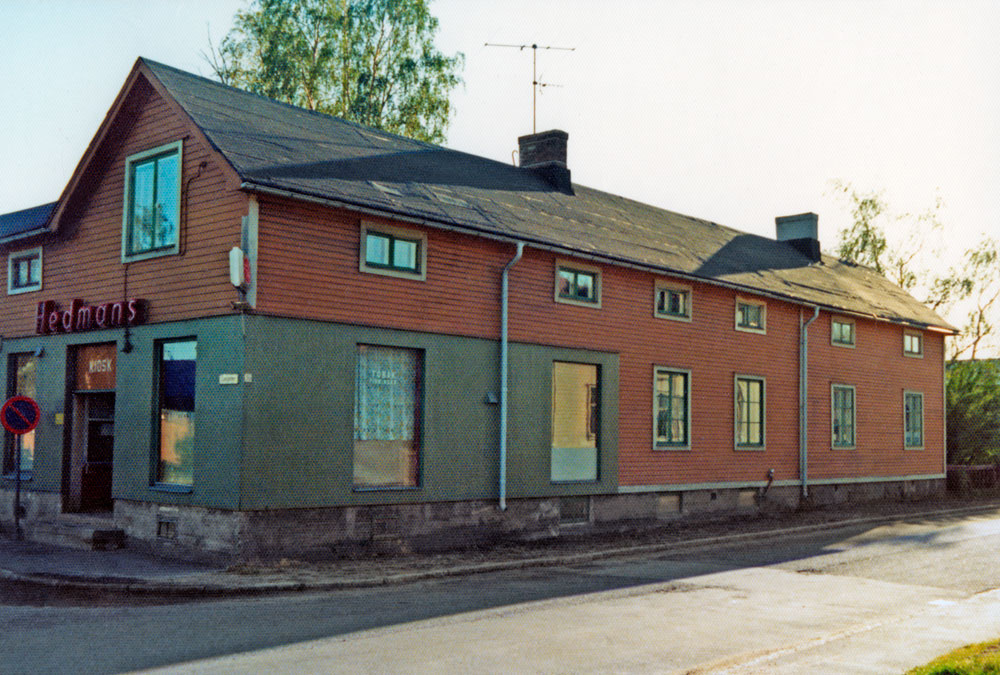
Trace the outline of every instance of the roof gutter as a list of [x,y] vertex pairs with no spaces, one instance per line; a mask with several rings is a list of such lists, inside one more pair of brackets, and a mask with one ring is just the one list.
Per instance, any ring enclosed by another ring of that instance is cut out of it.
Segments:
[[501,311],[501,344],[500,367],[501,380],[500,395],[499,446],[499,507],[501,511],[506,511],[507,438],[508,396],[508,325],[509,273],[512,267],[521,259],[524,246],[523,242],[517,242],[517,248],[515,256],[504,267],[502,276]]
[[808,498],[808,328],[819,316],[820,308],[815,305],[813,316],[803,323],[803,316],[800,310],[800,354],[799,363],[800,367],[799,378],[799,446],[801,491],[803,500]]
[[14,235],[11,235],[0,239],[0,245],[6,245],[6,244],[29,239],[33,237],[45,234],[49,232],[48,228],[42,227]]
[[832,312],[949,334],[957,334],[957,330],[948,326],[938,326],[900,319],[883,318],[830,305],[817,304],[792,296],[753,287],[648,264],[642,264],[608,255],[602,256],[521,236],[501,235],[474,227],[417,217],[387,209],[381,209],[341,200],[333,199],[244,181],[240,186],[241,190],[354,211],[377,217],[392,218],[403,222],[476,236],[515,245],[519,242],[530,244],[532,248],[550,251],[592,261],[603,262],[641,271],[667,275],[690,281],[751,293],[760,297],[770,298],[801,306],[814,307],[819,306]]

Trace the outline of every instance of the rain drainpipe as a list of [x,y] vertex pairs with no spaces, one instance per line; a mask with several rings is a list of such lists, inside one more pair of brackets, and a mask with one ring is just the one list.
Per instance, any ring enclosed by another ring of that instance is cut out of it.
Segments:
[[506,510],[506,474],[507,452],[507,424],[508,356],[508,283],[509,271],[522,257],[524,244],[518,241],[516,255],[506,265],[502,274],[501,315],[501,343],[500,366],[501,381],[500,394],[499,447],[500,460],[499,467],[499,507],[502,511]]
[[808,328],[818,317],[820,309],[816,306],[812,317],[803,323],[803,318],[800,311],[800,358],[799,389],[799,432],[800,470],[802,498],[808,498],[808,414],[807,410],[808,386]]

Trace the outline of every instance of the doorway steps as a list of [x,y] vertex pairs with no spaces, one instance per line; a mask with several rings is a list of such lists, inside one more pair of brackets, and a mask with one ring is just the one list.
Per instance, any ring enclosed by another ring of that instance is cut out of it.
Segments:
[[126,541],[125,531],[115,528],[113,519],[110,513],[106,515],[96,514],[59,514],[53,518],[37,520],[27,533],[29,540],[83,550],[108,550],[124,548]]

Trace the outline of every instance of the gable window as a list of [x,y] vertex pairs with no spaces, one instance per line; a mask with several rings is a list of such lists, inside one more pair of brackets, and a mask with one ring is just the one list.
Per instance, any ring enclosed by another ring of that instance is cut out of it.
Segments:
[[737,298],[736,303],[735,324],[736,329],[742,331],[764,333],[766,330],[766,305],[762,302]]
[[357,349],[353,462],[353,484],[355,489],[376,488],[410,488],[418,486],[420,461],[423,364],[423,353],[419,350],[367,345],[359,345]]
[[600,307],[601,275],[597,269],[576,264],[566,264],[557,262],[556,276],[555,300],[559,302],[589,306]]
[[904,392],[904,444],[906,448],[922,449],[924,445],[924,432],[923,425],[924,415],[923,394],[918,392]]
[[905,331],[903,337],[904,355],[916,357],[922,357],[922,336],[920,333]]
[[654,447],[658,449],[686,449],[690,447],[689,434],[690,404],[690,371],[656,368],[654,378]]
[[8,258],[8,294],[14,294],[40,290],[42,286],[42,248],[38,247],[30,250],[11,253]]
[[[29,352],[20,354],[11,354],[8,359],[8,397],[19,396],[26,396],[35,399],[37,390],[36,378],[38,358]],[[20,465],[19,470],[23,474],[32,472],[36,443],[36,429],[20,436]],[[3,464],[3,474],[15,474],[15,468],[17,451],[16,444],[18,440],[13,434],[5,433]]]
[[156,480],[157,485],[188,487],[193,486],[195,439],[195,405],[196,383],[197,343],[194,339],[162,342],[159,348],[159,452]]
[[856,422],[855,401],[856,391],[853,386],[834,384],[831,389],[832,411],[832,447],[843,449],[851,449],[855,447],[855,426]]
[[182,143],[179,141],[130,156],[126,158],[122,247],[122,261],[127,262],[177,253],[180,215],[180,198]]
[[552,437],[550,479],[554,482],[587,481],[597,480],[600,412],[600,384],[599,369],[598,365],[562,362],[554,362],[552,376]]
[[837,318],[831,319],[831,343],[835,345],[844,346],[855,346],[855,323],[849,320]]
[[401,228],[365,223],[361,227],[360,271],[397,277],[421,280],[426,279],[426,235],[420,231]]
[[757,377],[735,376],[735,435],[737,448],[758,449],[763,449],[765,442],[765,379]]
[[689,288],[664,285],[658,285],[656,289],[655,306],[656,316],[671,319],[689,321],[691,317],[691,292]]

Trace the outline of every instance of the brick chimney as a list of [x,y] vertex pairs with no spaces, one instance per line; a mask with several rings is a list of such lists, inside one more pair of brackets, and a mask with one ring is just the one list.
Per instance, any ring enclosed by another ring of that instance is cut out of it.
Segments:
[[776,229],[776,237],[778,241],[786,242],[814,262],[821,261],[820,243],[818,239],[818,214],[808,212],[801,214],[779,217],[775,217]]
[[560,130],[550,130],[534,134],[518,137],[520,167],[531,170],[539,175],[558,190],[572,195],[571,174],[567,166],[567,144],[568,134]]

